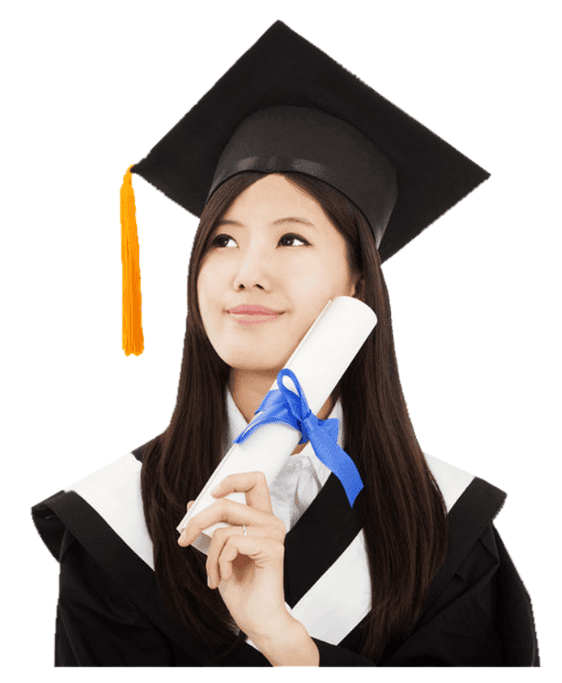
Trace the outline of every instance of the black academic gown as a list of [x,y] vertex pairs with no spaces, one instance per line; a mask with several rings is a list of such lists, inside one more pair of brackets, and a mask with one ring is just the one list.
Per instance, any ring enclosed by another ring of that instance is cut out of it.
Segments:
[[[55,666],[206,666],[220,653],[194,642],[173,620],[159,598],[139,491],[143,446],[119,461],[116,469],[107,468],[106,478],[95,475],[83,484],[58,493],[32,508],[34,522],[47,547],[60,563],[60,593],[56,617]],[[389,647],[378,664],[358,653],[365,613],[350,611],[339,623],[324,616],[308,631],[319,649],[321,666],[539,666],[539,654],[530,598],[492,522],[504,503],[506,494],[479,477],[461,478],[453,497],[448,492],[450,529],[447,558],[431,584],[425,609],[410,637]],[[314,610],[322,611],[322,591],[342,591],[338,601],[343,610],[346,600],[344,574],[359,563],[348,555],[363,535],[338,479],[331,473],[323,488],[285,538],[284,575],[285,599],[296,619],[303,614],[303,624]],[[220,665],[225,666],[270,666],[269,662],[254,645],[246,643]],[[444,473],[452,482],[456,468]],[[316,592],[316,602],[306,602]]]

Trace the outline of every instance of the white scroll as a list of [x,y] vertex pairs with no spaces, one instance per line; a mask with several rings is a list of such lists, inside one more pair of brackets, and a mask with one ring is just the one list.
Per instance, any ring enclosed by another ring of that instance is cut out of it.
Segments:
[[[320,410],[377,323],[375,312],[367,305],[352,297],[343,296],[330,301],[313,324],[285,366],[294,372],[301,385],[311,410],[315,415]],[[268,486],[272,484],[288,458],[293,452],[301,437],[300,432],[285,424],[271,423],[259,427],[242,443],[234,444],[222,460],[177,528],[180,532],[192,517],[217,501],[210,493],[225,477],[236,473],[261,471],[265,474]],[[220,522],[204,530],[192,544],[206,555],[215,529],[229,525]],[[230,500],[246,504],[245,493],[235,492],[225,496]],[[285,377],[285,386],[294,390],[291,380]],[[277,380],[270,389],[278,389]]]

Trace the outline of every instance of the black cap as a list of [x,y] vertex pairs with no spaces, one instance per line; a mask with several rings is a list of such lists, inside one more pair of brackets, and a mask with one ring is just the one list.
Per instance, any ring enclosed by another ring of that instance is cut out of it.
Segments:
[[[340,189],[364,213],[377,238],[382,262],[388,259],[490,175],[484,170],[380,95],[324,53],[278,20],[258,40],[151,151],[140,163],[133,165],[131,169],[196,216],[201,214],[217,173],[222,181],[241,170],[261,170],[267,172],[297,170],[320,178]],[[322,116],[326,130],[300,152],[299,145],[306,137],[303,131],[312,129],[315,112],[318,119]],[[228,166],[216,167],[231,140],[240,158],[227,158]],[[268,108],[278,108],[255,118],[253,123],[262,127],[263,136],[252,135],[249,116]],[[250,137],[232,141],[233,136],[244,122]],[[291,130],[293,119],[282,116],[291,112],[301,121]],[[393,176],[397,182],[397,199],[394,207]],[[274,135],[284,125],[289,135]],[[321,159],[307,158],[306,154],[320,154]],[[393,211],[387,226],[385,212]],[[366,147],[361,154],[362,139]]]
[[138,262],[138,244],[131,173],[137,173],[194,215],[200,215],[210,195],[229,177],[250,169],[268,173],[298,171],[319,178],[341,191],[361,210],[373,231],[382,262],[388,259],[489,176],[487,172],[387,100],[301,36],[277,20],[153,149],[144,159],[127,170],[121,192],[123,283],[123,347],[127,355],[143,353],[144,343],[141,320],[140,272]]

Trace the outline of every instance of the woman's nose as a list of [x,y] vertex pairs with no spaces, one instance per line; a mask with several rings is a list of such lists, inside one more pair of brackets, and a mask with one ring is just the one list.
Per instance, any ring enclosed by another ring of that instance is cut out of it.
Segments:
[[271,268],[266,255],[259,249],[253,249],[241,256],[238,269],[234,279],[234,287],[236,290],[243,289],[250,289],[254,287],[261,289],[267,290],[271,288],[272,281],[271,274]]

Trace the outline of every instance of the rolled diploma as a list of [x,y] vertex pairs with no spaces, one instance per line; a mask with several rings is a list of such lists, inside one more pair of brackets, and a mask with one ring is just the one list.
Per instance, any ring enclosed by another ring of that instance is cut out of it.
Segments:
[[[316,416],[375,326],[377,321],[374,311],[367,305],[352,297],[342,296],[329,302],[305,335],[285,366],[294,372],[301,385],[311,410]],[[269,488],[301,439],[300,432],[285,424],[273,423],[260,427],[242,443],[233,445],[224,457],[177,528],[180,533],[191,517],[196,515],[218,500],[210,493],[228,475],[246,472],[263,471]],[[205,529],[192,544],[206,555],[214,532],[218,528],[230,525],[220,522]],[[245,492],[234,492],[224,497],[233,501],[246,504]],[[286,386],[297,392],[289,377],[285,377]],[[275,380],[271,390],[279,388]]]

